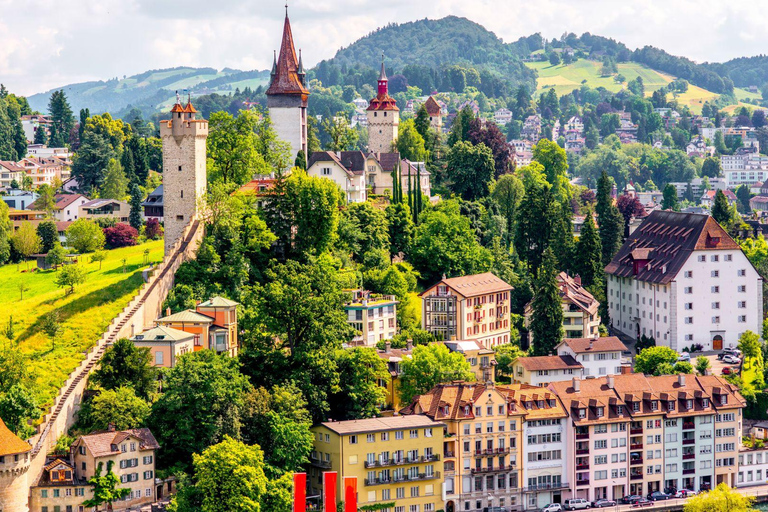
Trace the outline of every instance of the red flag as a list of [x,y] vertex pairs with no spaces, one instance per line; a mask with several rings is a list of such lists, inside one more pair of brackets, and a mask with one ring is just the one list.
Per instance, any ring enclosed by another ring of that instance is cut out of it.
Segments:
[[306,473],[294,473],[293,477],[294,489],[293,512],[306,512]]
[[323,486],[324,490],[323,495],[323,512],[337,512],[337,472],[333,471],[323,472]]
[[344,489],[344,512],[357,512],[357,477],[343,477]]

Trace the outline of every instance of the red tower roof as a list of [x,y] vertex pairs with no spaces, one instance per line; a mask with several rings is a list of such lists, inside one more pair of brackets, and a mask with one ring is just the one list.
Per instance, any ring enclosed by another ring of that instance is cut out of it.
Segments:
[[289,19],[286,12],[283,35],[278,59],[274,67],[270,85],[266,93],[268,95],[276,95],[285,94],[309,96],[309,91],[304,85],[300,72]]
[[378,81],[378,93],[376,97],[371,100],[367,109],[369,111],[377,110],[378,111],[399,111],[395,99],[388,95],[388,79],[386,75],[383,59],[383,53],[382,55],[382,62],[380,74]]

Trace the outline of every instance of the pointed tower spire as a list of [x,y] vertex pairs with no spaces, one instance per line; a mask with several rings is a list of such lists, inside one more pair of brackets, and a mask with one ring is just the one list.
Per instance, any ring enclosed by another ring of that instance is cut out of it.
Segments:
[[271,77],[274,77],[275,73],[276,75],[277,63],[277,59],[276,50],[273,50],[273,64],[271,72]]
[[279,55],[276,55],[273,66],[274,70],[271,82],[266,94],[269,95],[288,94],[293,95],[305,95],[309,93],[304,85],[299,75],[299,64],[294,44],[290,22],[287,13],[287,3],[286,5],[286,15],[284,23],[284,27]]
[[384,59],[384,54],[382,51],[382,58],[380,75],[378,81],[378,96],[380,99],[384,98],[388,96],[388,81],[385,70]]
[[380,72],[379,81],[385,80],[384,81],[388,80],[386,75],[384,61],[384,52],[382,52],[381,61],[381,68]]

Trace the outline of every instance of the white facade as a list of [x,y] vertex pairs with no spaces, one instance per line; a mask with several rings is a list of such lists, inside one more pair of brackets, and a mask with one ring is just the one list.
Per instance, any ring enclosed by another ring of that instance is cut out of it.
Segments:
[[551,419],[539,419],[528,421],[523,421],[523,475],[521,483],[525,490],[525,509],[537,509],[555,501],[552,496],[556,493],[560,494],[563,483],[567,489],[566,459],[568,455],[567,446],[566,429],[565,425],[569,423],[568,418],[555,418]]
[[747,487],[755,485],[763,485],[768,484],[768,448],[756,450],[744,450],[739,453],[739,460],[737,482],[737,487]]
[[310,166],[306,173],[310,176],[320,177],[329,179],[338,185],[344,194],[348,202],[352,203],[357,202],[365,202],[367,199],[367,195],[365,179],[365,173],[356,174],[349,172],[337,163],[329,160],[330,161],[317,161]]
[[79,217],[79,207],[90,200],[86,197],[81,195],[65,207],[61,209],[54,210],[53,214],[56,220],[60,222],[76,221]]
[[668,284],[659,284],[609,275],[607,283],[609,307],[612,326],[633,337],[638,337],[643,334],[654,337],[657,344],[667,346],[679,351],[693,343],[699,343],[707,350],[718,350],[725,347],[735,347],[741,334],[747,330],[761,333],[762,311],[762,280],[741,250],[704,250],[694,251],[672,281]]
[[[588,353],[577,353],[565,344],[561,343],[557,348],[557,355],[569,355],[573,357],[583,366],[583,377],[593,376],[597,377],[602,376],[621,373],[621,351],[590,352]],[[565,381],[569,378],[563,378],[561,379],[549,379],[548,382]],[[577,375],[572,375],[571,379]]]
[[305,149],[306,133],[307,128],[306,115],[306,108],[301,106],[294,106],[282,107],[270,106],[268,109],[271,122],[274,128],[275,132],[281,140],[289,144],[290,148],[290,156],[291,160],[290,165],[293,165],[293,161],[296,157],[299,150]]
[[553,382],[558,382],[569,381],[574,378],[581,379],[585,376],[583,368],[556,369],[538,370],[526,370],[520,365],[515,365],[513,377],[515,382],[521,382],[540,387],[544,387]]

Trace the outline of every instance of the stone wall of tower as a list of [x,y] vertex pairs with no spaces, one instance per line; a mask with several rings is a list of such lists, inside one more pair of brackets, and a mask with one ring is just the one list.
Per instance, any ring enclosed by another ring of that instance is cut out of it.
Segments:
[[399,116],[399,112],[395,110],[383,111],[373,110],[375,111],[367,111],[368,128],[369,138],[369,150],[373,152],[392,152],[392,143],[398,138]]
[[27,512],[28,508],[28,497],[30,484],[29,479],[35,478],[30,472],[30,458],[28,453],[19,455],[19,461],[14,461],[14,455],[5,456],[5,462],[0,464],[0,510],[3,512]]
[[164,235],[166,254],[170,254],[170,248],[182,234],[186,226],[197,214],[200,199],[204,197],[207,191],[206,148],[206,141],[208,134],[208,122],[203,120],[193,120],[174,117],[171,121],[161,123],[161,135],[163,146],[163,187]]
[[290,165],[292,165],[299,150],[303,150],[308,159],[307,150],[307,107],[302,101],[300,97],[285,95],[287,96],[272,96],[268,97],[268,109],[272,125],[279,139],[290,145],[290,154],[291,160]]

